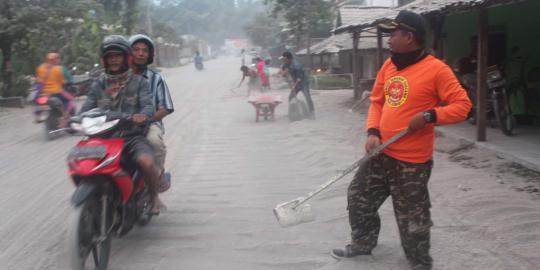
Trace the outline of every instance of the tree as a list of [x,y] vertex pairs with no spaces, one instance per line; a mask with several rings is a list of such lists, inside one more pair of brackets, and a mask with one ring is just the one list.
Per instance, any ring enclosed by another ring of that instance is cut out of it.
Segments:
[[265,0],[265,4],[266,4],[272,7],[272,15],[275,17],[281,15],[288,24],[288,27],[291,31],[292,35],[295,39],[295,44],[296,48],[300,48],[304,46],[308,43],[308,33],[310,38],[317,37],[325,37],[329,36],[335,16],[334,7],[331,2],[322,0]]
[[138,19],[139,14],[138,10],[139,4],[139,0],[96,0],[103,5],[105,12],[105,20],[108,24],[115,25],[119,25],[122,29],[118,32],[124,34],[129,35],[133,34],[133,30],[136,23]]
[[264,5],[258,1],[240,0],[162,0],[154,7],[153,16],[159,21],[168,25],[175,29],[179,35],[192,35],[205,40],[215,45],[222,43],[226,38],[244,36],[243,26],[249,22],[254,17],[256,13],[264,10]]
[[243,27],[247,35],[253,43],[264,48],[268,48],[273,47],[278,44],[276,38],[280,30],[278,22],[275,18],[270,17],[267,13],[258,13],[252,20],[252,21]]
[[3,82],[2,93],[5,96],[9,96],[13,95],[12,90],[13,64],[12,65],[13,45],[27,35],[26,25],[36,25],[41,17],[40,15],[42,10],[34,3],[36,1],[27,1],[23,4],[21,1],[1,0],[0,5],[0,49],[2,53],[1,77]]
[[33,74],[35,67],[40,63],[47,52],[56,51],[62,54],[65,63],[77,64],[79,68],[88,70],[97,60],[98,47],[104,36],[111,33],[103,24],[105,11],[102,4],[94,0],[28,0],[24,1],[12,0],[0,0],[0,48],[2,52],[2,77],[3,85],[2,96],[23,95],[26,89],[15,89],[12,81],[16,81],[23,75]]

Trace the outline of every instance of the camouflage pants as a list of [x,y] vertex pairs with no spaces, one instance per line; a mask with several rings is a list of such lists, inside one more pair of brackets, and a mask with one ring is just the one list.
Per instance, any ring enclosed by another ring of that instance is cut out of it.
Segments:
[[428,190],[428,182],[432,167],[432,162],[417,164],[403,162],[382,154],[369,161],[367,165],[359,169],[349,187],[348,194],[348,206],[353,248],[362,251],[371,251],[377,244],[380,227],[380,218],[377,212],[382,203],[391,195],[396,218],[399,229],[401,241],[406,257],[412,265],[424,265],[430,267],[432,263],[432,259],[429,254],[430,242],[430,228],[433,224],[430,215],[430,202]]

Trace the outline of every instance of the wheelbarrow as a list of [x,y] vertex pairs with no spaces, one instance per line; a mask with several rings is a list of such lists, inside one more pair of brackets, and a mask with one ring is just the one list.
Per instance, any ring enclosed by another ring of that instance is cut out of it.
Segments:
[[269,120],[275,121],[275,109],[281,102],[281,96],[277,95],[265,94],[257,94],[259,95],[250,96],[247,101],[254,106],[256,115],[255,122],[259,122],[260,117],[262,117],[266,120],[271,119]]

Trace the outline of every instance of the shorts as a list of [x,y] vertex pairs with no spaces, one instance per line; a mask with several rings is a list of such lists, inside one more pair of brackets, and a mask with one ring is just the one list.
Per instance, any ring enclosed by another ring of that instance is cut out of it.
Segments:
[[125,138],[125,142],[123,152],[122,160],[126,161],[130,166],[136,165],[139,157],[145,154],[152,155],[154,158],[154,152],[149,142],[145,137],[140,135]]

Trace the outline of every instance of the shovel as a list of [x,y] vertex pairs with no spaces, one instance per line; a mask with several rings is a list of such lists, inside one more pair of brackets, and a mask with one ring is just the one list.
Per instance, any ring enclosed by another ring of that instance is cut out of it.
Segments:
[[279,223],[283,227],[287,227],[297,225],[303,223],[310,222],[315,220],[315,215],[311,209],[311,205],[304,203],[356,169],[362,166],[365,166],[370,159],[380,153],[388,146],[411,132],[407,129],[400,132],[390,139],[377,147],[370,153],[366,153],[366,155],[351,165],[339,174],[335,176],[330,180],[319,186],[316,190],[309,192],[306,196],[295,199],[294,200],[279,204],[273,209],[273,211]]

